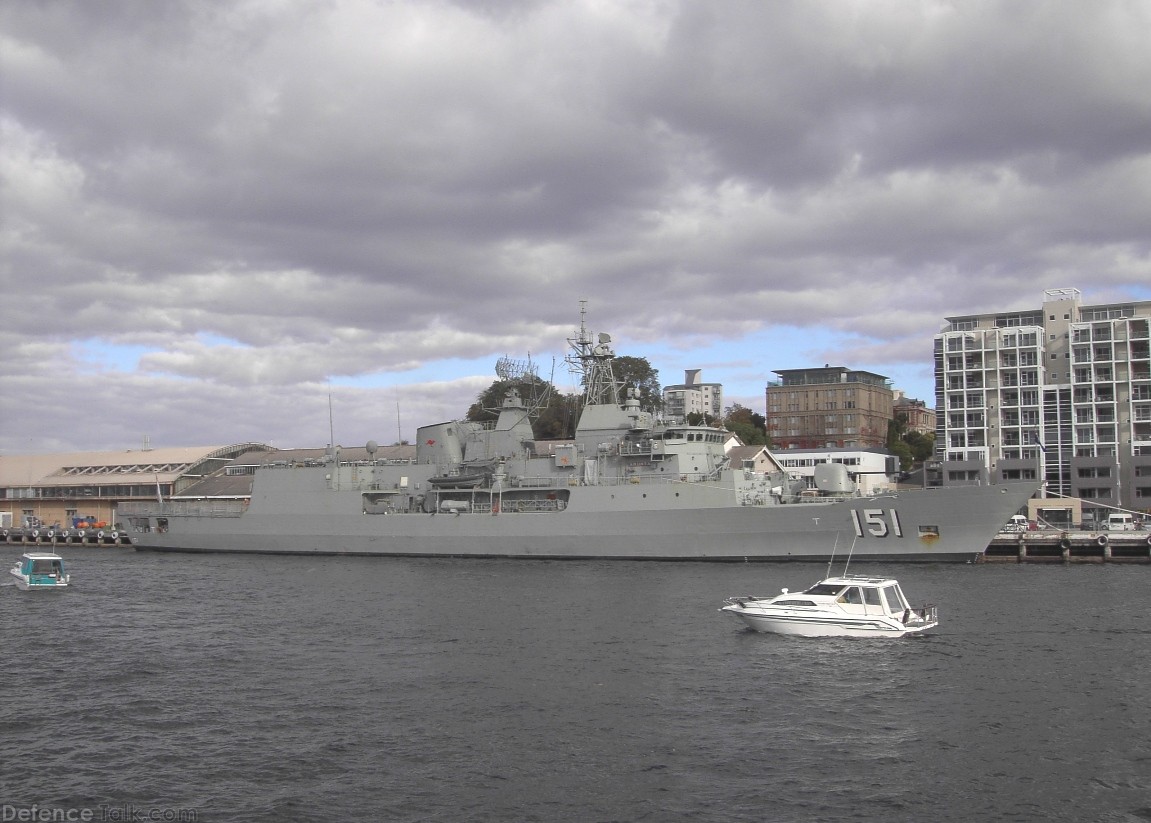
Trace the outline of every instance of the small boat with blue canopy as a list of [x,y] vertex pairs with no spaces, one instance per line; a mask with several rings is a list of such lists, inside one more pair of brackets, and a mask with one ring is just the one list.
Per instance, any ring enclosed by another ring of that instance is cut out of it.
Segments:
[[69,585],[70,575],[65,572],[63,557],[54,553],[42,552],[30,552],[22,555],[10,572],[16,578],[16,586],[22,590],[33,590],[63,588]]

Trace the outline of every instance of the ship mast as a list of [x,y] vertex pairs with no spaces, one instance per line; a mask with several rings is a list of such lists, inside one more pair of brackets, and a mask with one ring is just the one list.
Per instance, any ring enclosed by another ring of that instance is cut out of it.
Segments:
[[568,340],[572,352],[566,359],[574,373],[581,373],[585,391],[585,404],[592,405],[619,404],[618,387],[612,368],[611,361],[615,356],[611,343],[611,336],[605,333],[600,333],[594,342],[591,333],[586,326],[586,300],[580,300],[581,323],[577,336]]

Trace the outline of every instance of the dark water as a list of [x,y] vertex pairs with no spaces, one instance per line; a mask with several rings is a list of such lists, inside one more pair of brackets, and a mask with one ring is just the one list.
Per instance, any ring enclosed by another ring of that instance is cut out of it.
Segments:
[[823,566],[437,560],[168,555],[76,547],[67,553],[76,587],[66,592],[21,592],[6,583],[0,590],[0,801],[9,820],[19,809],[90,810],[93,819],[174,819],[266,821],[1150,821],[1151,813],[1151,568],[1111,566],[888,566],[914,601],[938,603],[942,624],[934,636],[901,640],[812,640],[754,634],[715,610],[724,596],[799,588],[823,576]]

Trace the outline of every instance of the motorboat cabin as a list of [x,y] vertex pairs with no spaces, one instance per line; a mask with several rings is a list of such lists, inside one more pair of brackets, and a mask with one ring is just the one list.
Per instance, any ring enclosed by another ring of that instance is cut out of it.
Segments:
[[16,578],[16,586],[22,590],[63,588],[69,585],[70,575],[66,573],[63,558],[57,554],[44,552],[31,552],[23,554],[9,573]]

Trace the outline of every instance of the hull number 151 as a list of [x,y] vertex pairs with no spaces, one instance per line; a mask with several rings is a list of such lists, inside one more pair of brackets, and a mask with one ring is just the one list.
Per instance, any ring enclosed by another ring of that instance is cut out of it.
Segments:
[[898,514],[895,509],[854,509],[850,511],[856,537],[860,538],[870,536],[883,538],[893,536],[901,538],[903,534]]

